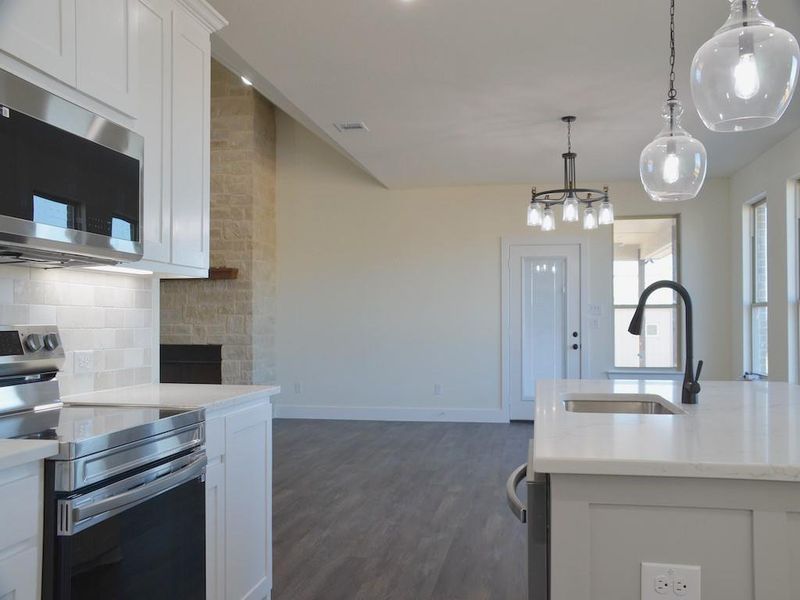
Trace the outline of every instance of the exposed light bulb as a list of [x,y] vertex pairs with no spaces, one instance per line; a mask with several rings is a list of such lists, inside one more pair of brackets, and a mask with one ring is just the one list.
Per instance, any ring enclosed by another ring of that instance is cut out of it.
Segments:
[[542,205],[538,203],[532,203],[528,205],[527,216],[527,226],[541,226],[542,222]]
[[748,100],[756,96],[760,88],[760,81],[758,71],[758,66],[753,52],[740,55],[739,61],[734,69],[734,91],[737,97],[744,100]]
[[607,201],[601,203],[599,212],[598,221],[600,225],[606,225],[613,224],[614,220],[614,213],[613,204]]
[[584,210],[583,225],[583,230],[593,230],[598,228],[598,219],[597,212],[595,208],[590,206]]
[[662,176],[665,183],[669,184],[673,184],[679,179],[680,171],[680,159],[676,154],[670,153],[665,158],[662,171]]
[[577,222],[579,217],[578,212],[578,199],[573,195],[569,195],[564,202],[562,216],[564,222]]
[[556,227],[555,220],[555,216],[552,208],[548,207],[543,210],[542,224],[541,227],[543,231],[554,231]]

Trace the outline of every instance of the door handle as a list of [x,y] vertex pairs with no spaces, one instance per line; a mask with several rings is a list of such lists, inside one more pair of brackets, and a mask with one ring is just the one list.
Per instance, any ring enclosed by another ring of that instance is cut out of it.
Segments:
[[506,482],[507,502],[510,509],[517,519],[523,523],[527,523],[527,510],[522,502],[517,495],[516,489],[520,482],[526,477],[528,465],[525,463],[515,469],[511,474]]

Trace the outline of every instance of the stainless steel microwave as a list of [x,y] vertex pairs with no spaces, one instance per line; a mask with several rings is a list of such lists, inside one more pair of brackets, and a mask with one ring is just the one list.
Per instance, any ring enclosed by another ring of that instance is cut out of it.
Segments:
[[19,263],[50,267],[95,264],[112,264],[139,260],[142,255],[142,181],[143,139],[135,133],[0,69],[0,263]]

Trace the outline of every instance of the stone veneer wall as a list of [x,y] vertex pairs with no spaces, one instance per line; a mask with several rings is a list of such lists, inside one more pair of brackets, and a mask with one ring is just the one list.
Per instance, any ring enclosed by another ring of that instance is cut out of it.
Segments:
[[225,384],[269,383],[275,381],[274,339],[275,317],[275,271],[276,259],[275,204],[276,143],[275,108],[263,97],[216,61],[211,62],[211,267],[238,267],[238,278],[234,280],[166,280],[161,282],[161,344],[222,344],[222,379]]

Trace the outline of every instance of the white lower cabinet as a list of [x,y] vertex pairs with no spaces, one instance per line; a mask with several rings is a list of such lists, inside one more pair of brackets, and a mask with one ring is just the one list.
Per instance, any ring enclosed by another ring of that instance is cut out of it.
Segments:
[[271,404],[265,399],[252,404],[237,407],[228,411],[213,411],[207,418],[206,438],[209,464],[206,477],[206,541],[207,563],[207,596],[209,600],[256,600],[270,597],[272,585],[272,538],[271,525],[272,463]]
[[43,499],[42,476],[42,461],[37,461],[0,472],[0,599],[33,600],[40,598],[40,590],[42,550],[42,507]]

